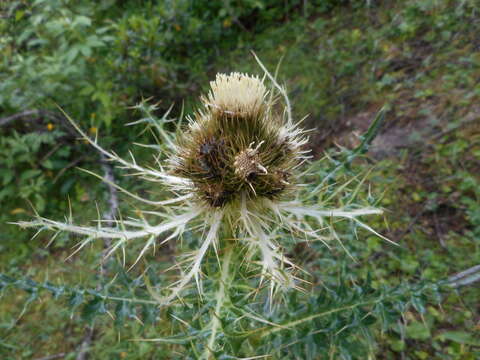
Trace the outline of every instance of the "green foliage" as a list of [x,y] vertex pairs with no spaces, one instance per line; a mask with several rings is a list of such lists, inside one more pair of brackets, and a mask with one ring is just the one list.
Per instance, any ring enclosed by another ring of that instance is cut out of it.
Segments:
[[[368,282],[354,285],[350,283],[333,284],[319,289],[314,295],[305,296],[293,291],[286,295],[281,305],[275,306],[263,320],[260,314],[266,304],[259,301],[253,303],[246,301],[242,283],[235,283],[229,291],[227,304],[223,310],[220,320],[225,334],[222,338],[222,349],[217,358],[224,359],[239,355],[248,356],[268,353],[277,358],[315,359],[322,354],[328,353],[340,358],[362,359],[375,348],[371,326],[377,323],[384,332],[396,327],[403,314],[411,308],[424,313],[427,300],[439,301],[439,287],[434,284],[403,284],[394,288],[373,289]],[[98,290],[73,288],[63,285],[58,286],[47,282],[40,283],[27,279],[16,279],[0,274],[0,291],[4,292],[11,288],[21,289],[28,294],[24,307],[49,292],[53,300],[62,299],[70,311],[79,311],[84,321],[91,321],[100,316],[106,317],[108,311],[115,319],[115,325],[122,327],[124,322],[141,319],[145,326],[154,325],[158,320],[158,303],[150,299],[148,291],[142,278],[131,279],[121,270],[116,280]],[[202,342],[211,334],[205,319],[213,309],[208,302],[194,305],[186,312],[182,306],[169,309],[169,315],[181,321],[194,314],[197,320],[190,322],[186,334],[167,336],[158,341],[167,344],[183,344],[194,353],[203,349]],[[455,339],[455,334],[445,333],[443,339]],[[464,335],[461,342],[473,341]],[[169,330],[165,329],[159,333],[168,334]],[[413,326],[406,330],[413,332]],[[295,308],[294,312],[284,311]]]
[[[0,192],[0,200],[4,205],[13,198],[17,199],[19,198],[32,201],[35,207],[41,212],[45,211],[46,203],[44,191],[47,180],[43,170],[57,170],[62,168],[66,165],[59,160],[53,162],[48,159],[44,161],[39,161],[35,155],[43,147],[53,146],[62,133],[57,132],[32,133],[21,135],[14,131],[11,137],[4,137],[0,138],[0,165],[2,168],[1,179],[2,189]],[[63,149],[59,149],[60,156],[67,157],[70,149],[67,147]],[[18,208],[17,212],[23,211]]]
[[[0,128],[0,169],[0,182],[1,186],[0,193],[0,201],[2,205],[2,212],[0,219],[4,222],[20,218],[30,212],[31,205],[40,212],[57,211],[65,208],[63,199],[53,200],[56,196],[62,194],[65,198],[74,182],[62,178],[63,168],[68,165],[71,152],[70,146],[62,146],[64,135],[60,130],[46,131],[37,131],[23,134],[13,130],[9,136],[3,136],[4,132]],[[5,251],[6,244],[12,244],[12,238],[22,239],[26,237],[12,226],[4,226],[0,236],[3,245],[0,245]]]
[[[115,318],[115,325],[122,326],[125,320],[134,318],[137,314],[141,314],[143,323],[147,325],[155,323],[157,311],[157,302],[151,300],[149,295],[141,278],[134,279],[130,279],[125,272],[120,271],[115,281],[101,286],[97,289],[74,288],[64,285],[56,285],[46,281],[39,283],[30,279],[15,279],[0,273],[0,291],[6,291],[10,288],[20,289],[26,292],[28,296],[24,304],[26,308],[31,302],[39,300],[40,296],[45,296],[50,293],[52,300],[63,300],[70,311],[79,311],[83,320],[90,322],[99,316],[106,315],[107,309]],[[139,287],[143,286],[143,295],[139,295]]]
[[0,106],[7,112],[44,105],[51,108],[53,99],[77,119],[89,119],[94,115],[94,122],[110,128],[114,118],[116,124],[125,119],[125,108],[134,104],[142,97],[154,96],[159,99],[177,100],[187,98],[191,90],[208,80],[205,74],[212,72],[212,59],[215,55],[235,47],[237,42],[263,29],[265,20],[276,21],[300,4],[295,3],[279,6],[273,1],[265,3],[252,1],[238,3],[201,1],[139,2],[135,1],[124,4],[106,1],[99,5],[88,1],[52,0],[18,1],[2,4],[2,10],[7,16],[2,18],[0,25],[3,30],[1,49],[6,55],[1,66]]
[[69,102],[83,118],[92,107],[92,103],[96,102],[100,104],[102,120],[109,124],[114,116],[113,110],[115,106],[110,102],[111,97],[107,92],[109,87],[109,83],[97,83],[98,88],[91,89],[91,82],[95,83],[96,75],[94,69],[89,63],[94,55],[101,56],[101,52],[113,39],[109,34],[109,26],[91,26],[95,22],[94,5],[88,2],[66,1],[51,1],[39,0],[31,3],[17,1],[7,5],[5,11],[16,20],[12,21],[2,20],[6,35],[3,39],[2,47],[6,56],[2,66],[3,74],[0,106],[11,111],[21,109],[35,107],[50,100],[61,101],[69,94],[76,94]]

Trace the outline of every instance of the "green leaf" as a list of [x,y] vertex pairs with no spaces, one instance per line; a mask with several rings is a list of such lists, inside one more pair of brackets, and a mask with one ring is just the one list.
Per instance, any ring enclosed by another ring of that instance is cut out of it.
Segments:
[[17,10],[15,13],[15,21],[17,21],[21,20],[24,16],[25,12],[22,10]]
[[76,16],[73,23],[74,26],[79,25],[87,26],[91,26],[92,22],[91,19],[85,16],[81,15],[77,16]]
[[420,297],[418,296],[413,296],[411,300],[414,307],[419,313],[424,314],[426,311],[424,304],[424,303]]
[[87,321],[91,321],[97,316],[105,314],[106,312],[105,302],[103,298],[97,296],[92,300],[87,303],[84,307],[82,311],[82,318]]
[[4,186],[8,184],[14,177],[14,173],[12,170],[8,169],[3,169],[0,175],[3,179],[2,180],[2,185]]
[[466,344],[476,346],[480,346],[480,340],[478,337],[474,338],[473,334],[467,332],[461,331],[446,331],[436,336],[435,339],[437,339],[441,341],[447,341],[447,340],[462,344]]
[[125,301],[122,301],[117,303],[117,305],[115,309],[115,325],[120,326],[124,324],[125,319],[131,316],[132,311],[129,303]]
[[156,323],[158,312],[159,312],[157,307],[155,306],[148,305],[144,304],[143,306],[142,304],[142,314],[143,322],[147,325],[152,325]]
[[414,339],[417,340],[426,340],[430,338],[431,334],[429,329],[424,323],[415,321],[407,326],[406,330],[406,334],[408,338]]
[[65,290],[63,286],[56,286],[50,283],[46,282],[42,285],[45,289],[50,291],[55,299],[59,298],[60,296],[64,294],[64,290]]
[[360,137],[361,141],[360,145],[355,148],[348,157],[346,162],[349,163],[355,158],[359,155],[363,154],[367,152],[371,144],[375,138],[378,134],[380,129],[384,122],[387,109],[385,105],[377,114],[374,120],[365,133]]
[[83,292],[81,291],[75,290],[71,296],[69,300],[69,305],[74,309],[83,303],[84,299]]
[[35,169],[29,169],[31,170],[26,170],[22,173],[20,177],[20,181],[25,181],[41,174],[42,173],[41,170]]

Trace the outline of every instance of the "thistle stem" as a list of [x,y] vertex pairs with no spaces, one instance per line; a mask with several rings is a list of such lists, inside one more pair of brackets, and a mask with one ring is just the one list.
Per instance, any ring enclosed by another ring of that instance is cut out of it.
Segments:
[[216,335],[220,326],[220,313],[223,306],[227,297],[228,284],[229,278],[230,273],[229,272],[233,251],[233,246],[227,246],[224,255],[221,270],[221,274],[219,288],[215,296],[216,305],[214,313],[211,322],[211,334],[208,343],[206,350],[205,348],[204,358],[209,359],[214,349],[215,343]]

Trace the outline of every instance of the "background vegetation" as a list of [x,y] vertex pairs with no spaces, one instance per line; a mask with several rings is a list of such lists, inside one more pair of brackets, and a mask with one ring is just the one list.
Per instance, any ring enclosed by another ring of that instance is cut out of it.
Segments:
[[[70,200],[77,222],[97,217],[91,204],[97,200],[101,212],[108,210],[108,189],[92,177],[75,169],[76,165],[101,172],[101,159],[68,127],[55,104],[59,105],[94,136],[98,135],[105,146],[124,156],[133,142],[153,142],[152,134],[142,131],[144,125],[124,126],[147,115],[160,116],[174,104],[170,117],[188,113],[217,71],[261,72],[249,51],[254,50],[270,70],[282,60],[279,75],[289,90],[297,118],[309,114],[306,125],[315,128],[310,141],[316,157],[336,147],[354,148],[381,106],[388,105],[386,121],[365,159],[352,165],[357,173],[370,171],[364,195],[375,194],[386,211],[385,221],[371,225],[401,246],[395,249],[373,235],[349,241],[355,264],[339,252],[336,261],[303,245],[290,249],[293,257],[304,259],[305,265],[318,276],[334,281],[337,271],[347,271],[352,280],[370,277],[372,289],[409,282],[436,281],[480,263],[480,28],[478,0],[369,1],[327,0],[251,1],[140,1],[26,0],[2,2],[0,6],[0,181],[0,271],[8,276],[94,287],[98,280],[99,246],[84,250],[79,256],[63,261],[72,251],[67,235],[46,248],[50,237],[43,233],[30,242],[31,234],[6,223],[32,217],[29,201],[42,216],[61,219],[69,210]],[[427,301],[405,313],[397,327],[373,330],[375,341],[371,352],[384,359],[478,359],[480,355],[480,314],[478,285],[448,293],[438,305]],[[96,308],[72,312],[63,309],[54,294],[37,297],[34,285],[24,284],[25,291],[6,291],[0,303],[0,357],[6,359],[37,359],[51,355],[74,359],[84,339],[90,314],[100,311]],[[163,353],[163,344],[125,341],[132,338],[155,337],[155,330],[130,321],[115,326],[107,315],[96,323],[90,354],[96,359],[175,358],[175,348]],[[159,266],[170,261],[175,249],[170,248],[147,258]],[[116,174],[117,183],[141,193],[155,192]],[[138,146],[135,150],[138,160],[152,161],[151,152]],[[128,282],[135,280],[136,273],[117,280]]]

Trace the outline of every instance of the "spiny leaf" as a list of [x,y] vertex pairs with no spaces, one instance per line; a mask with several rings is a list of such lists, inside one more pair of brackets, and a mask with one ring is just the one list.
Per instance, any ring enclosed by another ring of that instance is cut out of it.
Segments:
[[107,310],[106,311],[105,303],[104,299],[100,297],[95,297],[94,299],[90,301],[83,307],[82,312],[82,318],[87,321],[91,321],[97,316],[105,314]]
[[115,325],[120,326],[124,325],[125,319],[126,319],[132,315],[132,311],[131,306],[128,302],[124,301],[122,301],[117,303],[115,311]]
[[[130,296],[136,287],[126,286],[124,291],[129,295],[123,295],[123,293],[115,294],[108,291],[112,285],[101,287],[102,293],[95,289],[83,288],[75,288],[64,285],[55,285],[49,282],[39,283],[28,278],[20,279],[16,279],[0,273],[0,292],[5,291],[8,287],[20,289],[27,292],[29,295],[24,304],[24,309],[26,309],[30,303],[38,299],[42,291],[49,292],[55,299],[59,299],[63,298],[67,307],[73,312],[81,307],[82,318],[87,321],[91,321],[97,316],[104,315],[107,311],[107,307],[113,307],[116,317],[116,324],[122,325],[125,319],[131,317],[135,314],[136,306],[141,306],[145,324],[152,324],[156,321],[157,313],[157,303],[154,301]],[[135,283],[138,285],[138,278],[133,280],[130,284]]]
[[348,156],[346,160],[345,164],[350,164],[358,155],[362,155],[368,151],[370,146],[375,138],[378,134],[381,127],[385,119],[386,107],[384,106],[377,114],[374,120],[367,130],[360,138],[361,142]]
[[74,290],[71,295],[69,300],[69,304],[72,308],[72,310],[74,309],[83,303],[84,299],[83,292]]

